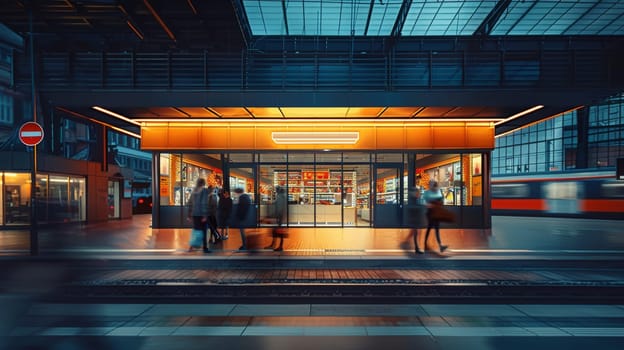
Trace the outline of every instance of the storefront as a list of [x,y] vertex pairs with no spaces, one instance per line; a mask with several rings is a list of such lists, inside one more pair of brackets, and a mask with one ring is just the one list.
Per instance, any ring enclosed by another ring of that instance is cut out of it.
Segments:
[[159,168],[157,192],[159,197],[156,208],[158,227],[180,227],[187,226],[185,206],[196,181],[200,177],[206,179],[208,185],[231,190],[241,188],[250,195],[255,205],[250,221],[260,223],[270,216],[278,187],[285,188],[288,200],[288,225],[308,227],[406,227],[409,221],[406,210],[409,204],[408,188],[417,187],[423,191],[428,189],[431,179],[439,182],[444,197],[445,205],[457,214],[459,227],[483,227],[483,191],[481,166],[488,153],[435,153],[401,152],[342,152],[324,151],[318,152],[292,151],[207,154],[203,153],[155,153],[155,160]]
[[31,225],[33,212],[31,199],[34,195],[35,208],[34,212],[38,225],[79,222],[92,223],[132,217],[132,192],[131,173],[115,165],[109,164],[108,169],[104,169],[101,163],[67,159],[46,154],[39,154],[35,184],[33,193],[31,170],[27,153],[13,152],[0,153],[0,164],[10,166],[0,170],[0,227],[14,229]]
[[[254,203],[248,225],[261,225],[271,213],[278,186],[284,188],[288,197],[288,225],[303,227],[407,227],[409,222],[407,209],[410,204],[408,190],[413,187],[428,190],[430,179],[438,182],[444,194],[445,205],[457,215],[456,227],[489,227],[487,180],[487,165],[493,142],[493,126],[489,123],[449,122],[442,124],[404,122],[382,123],[342,123],[340,128],[315,125],[306,132],[300,131],[306,126],[263,123],[246,122],[197,123],[168,123],[146,122],[142,125],[142,149],[154,151],[154,192],[159,195],[154,201],[154,227],[188,227],[185,205],[198,177],[205,178],[209,185],[232,190],[240,187],[251,196]],[[278,138],[290,133],[299,139],[283,144]],[[305,143],[305,137],[316,137],[314,142]]]
[[[36,198],[38,223],[78,222],[86,220],[86,185],[84,177],[53,174],[44,174],[38,173],[37,177],[35,194]],[[0,194],[0,225],[11,226],[30,225],[31,207],[30,203],[31,193],[31,172],[0,172],[0,186],[2,190]]]

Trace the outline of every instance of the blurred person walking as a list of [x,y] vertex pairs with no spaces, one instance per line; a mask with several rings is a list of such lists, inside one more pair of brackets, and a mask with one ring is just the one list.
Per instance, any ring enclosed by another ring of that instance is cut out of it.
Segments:
[[[276,221],[277,226],[272,231],[272,242],[264,249],[272,249],[275,251],[283,251],[283,244],[286,233],[282,227],[287,217],[287,196],[284,188],[277,186],[276,189],[276,197],[273,210],[274,210],[273,215]],[[276,242],[278,238],[280,239],[279,246],[274,248]]]
[[431,181],[430,184],[429,189],[424,192],[423,198],[427,206],[427,210],[426,214],[427,220],[427,228],[423,245],[423,254],[426,246],[431,228],[435,230],[436,239],[439,246],[440,252],[444,252],[449,246],[442,244],[440,236],[440,214],[444,211],[443,204],[443,195],[438,185],[438,181]]
[[208,195],[207,208],[207,217],[208,227],[210,230],[211,243],[217,243],[221,239],[220,235],[217,230],[217,218],[218,198],[215,187],[214,185],[209,185],[207,191]]
[[217,209],[218,221],[218,226],[220,230],[219,234],[220,234],[222,240],[227,240],[229,237],[229,229],[230,219],[232,211],[233,203],[229,190],[223,188],[220,192],[220,196]]
[[239,250],[247,250],[247,240],[245,234],[245,223],[251,204],[251,199],[249,195],[241,188],[236,188],[235,192],[238,196],[238,201],[237,208],[235,214],[235,225],[239,228],[241,237],[242,244]]
[[[423,226],[424,222],[424,217],[425,209],[421,192],[418,187],[414,187],[409,189],[409,201],[408,205],[409,219],[409,224],[411,228],[410,233],[414,242],[415,252],[419,254],[424,254],[424,250],[419,247],[419,229]],[[423,246],[426,244],[426,240]]]
[[[193,230],[199,230],[202,232],[203,250],[206,253],[210,252],[208,245],[207,233],[208,219],[208,191],[205,187],[206,181],[202,178],[198,178],[189,198],[188,205],[188,219],[192,221],[192,226]],[[191,252],[196,247],[192,241],[189,245],[188,251]]]

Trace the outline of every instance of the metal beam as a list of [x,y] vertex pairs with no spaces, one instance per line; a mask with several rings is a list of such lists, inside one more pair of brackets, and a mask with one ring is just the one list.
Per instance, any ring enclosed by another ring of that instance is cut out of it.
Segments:
[[243,9],[242,0],[231,0],[233,9],[234,9],[243,40],[247,49],[252,48],[250,44],[251,44],[252,33],[246,13]]
[[166,24],[153,7],[150,3],[149,0],[143,0],[144,4],[152,15],[167,34],[172,41],[177,42],[177,40],[175,36],[171,30]]
[[194,15],[198,15],[198,12],[195,6],[192,1],[193,0],[187,0],[187,2],[189,6],[194,14]]
[[494,7],[475,31],[472,35],[489,35],[496,24],[504,12],[508,7],[512,0],[499,0]]
[[125,8],[123,4],[118,4],[117,7],[124,15],[125,17],[126,23],[128,26],[139,39],[142,40],[144,39],[144,32],[140,27],[137,22],[133,19],[131,15]]
[[19,35],[4,25],[4,24],[0,23],[0,42],[17,49],[23,50],[24,46],[24,39]]
[[412,4],[412,0],[404,0],[400,9],[397,15],[397,18],[394,24],[393,28],[391,32],[391,37],[396,38],[400,36],[402,30],[405,23],[405,20],[410,9]]
[[365,36],[368,35],[368,31],[372,15],[372,13],[374,8],[374,4],[376,0],[370,0],[370,3],[369,10],[366,22],[364,33]]
[[95,93],[86,89],[78,89],[58,91],[41,91],[41,98],[58,106],[63,106],[72,109],[80,109],[95,105],[103,106],[113,110],[131,109],[143,107],[169,107],[173,106],[206,107],[207,101],[211,101],[209,107],[230,107],[234,106],[249,107],[376,107],[433,106],[496,107],[507,108],[515,106],[524,109],[541,104],[547,107],[569,107],[571,103],[587,105],[596,100],[600,100],[621,92],[622,88],[568,88],[564,89],[538,88],[511,89],[489,88],[422,89],[406,91],[321,91],[294,89],[287,91],[250,91],[242,90],[224,91],[170,90],[166,89],[100,90]]
[[[282,13],[284,21],[285,31],[285,35],[289,36],[289,29],[287,12],[286,5],[286,0],[282,0],[281,2],[282,8]],[[303,2],[302,3],[303,5]],[[305,26],[304,27],[305,29]]]

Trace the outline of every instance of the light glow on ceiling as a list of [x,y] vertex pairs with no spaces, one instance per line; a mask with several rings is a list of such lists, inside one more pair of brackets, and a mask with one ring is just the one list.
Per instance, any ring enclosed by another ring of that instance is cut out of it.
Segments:
[[109,110],[98,106],[92,106],[92,110],[93,109],[124,121],[135,125],[140,126],[140,123],[135,121],[135,120],[129,118],[122,115]]
[[538,105],[533,107],[532,107],[509,117],[499,121],[494,124],[495,126],[498,125],[508,122],[515,119],[533,112],[543,108],[545,107],[542,105]]
[[342,132],[272,132],[271,136],[274,143],[279,144],[354,144],[358,142],[359,138],[359,131],[349,132],[344,131]]

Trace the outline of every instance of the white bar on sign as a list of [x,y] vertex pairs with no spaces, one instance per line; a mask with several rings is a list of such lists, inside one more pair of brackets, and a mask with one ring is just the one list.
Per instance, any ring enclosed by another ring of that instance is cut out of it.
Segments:
[[21,133],[22,137],[33,137],[42,136],[42,133],[39,131],[24,131]]

